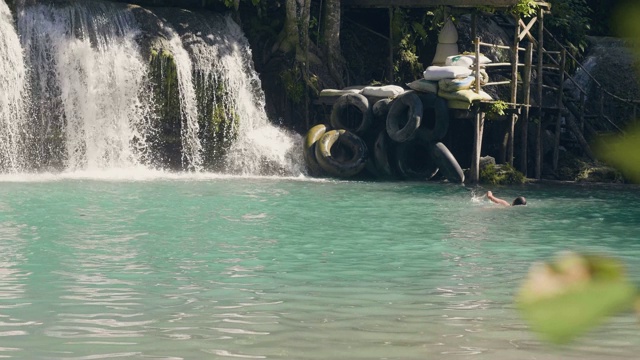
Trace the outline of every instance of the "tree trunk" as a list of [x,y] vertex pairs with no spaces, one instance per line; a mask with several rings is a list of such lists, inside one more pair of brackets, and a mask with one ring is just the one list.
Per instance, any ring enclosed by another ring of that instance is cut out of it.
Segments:
[[340,38],[341,16],[341,0],[324,0],[323,15],[320,38],[320,46],[326,57],[326,64],[333,78],[340,87],[344,87],[343,76],[343,67],[344,61],[341,53]]
[[285,53],[296,52],[299,47],[299,30],[298,25],[299,21],[298,17],[297,0],[286,0],[285,9],[286,14],[284,28],[279,37],[280,39],[277,44],[278,49]]

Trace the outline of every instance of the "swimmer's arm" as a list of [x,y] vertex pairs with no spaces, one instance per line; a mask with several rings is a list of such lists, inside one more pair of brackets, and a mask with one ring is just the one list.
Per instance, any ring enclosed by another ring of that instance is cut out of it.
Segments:
[[495,203],[506,206],[510,206],[510,204],[504,200],[496,197],[494,196],[493,195],[491,191],[488,191],[486,195],[488,199]]

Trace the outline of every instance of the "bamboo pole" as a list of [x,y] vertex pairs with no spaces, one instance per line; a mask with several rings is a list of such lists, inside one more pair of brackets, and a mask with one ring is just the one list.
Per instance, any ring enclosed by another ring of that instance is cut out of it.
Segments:
[[393,57],[393,47],[394,49],[393,40],[393,8],[391,5],[388,9],[389,15],[389,65],[388,63],[389,69],[388,68],[389,74],[389,84],[393,84],[394,82],[394,73],[393,68],[394,70],[393,62],[394,64]]
[[562,112],[560,111],[563,107],[563,98],[564,84],[565,74],[564,70],[566,65],[566,49],[562,48],[560,56],[561,56],[559,68],[560,72],[559,83],[559,87],[557,101],[558,112],[556,122],[554,143],[553,162],[553,170],[556,171],[558,167],[559,155],[559,151],[561,131]]
[[599,87],[599,120],[604,120],[605,113],[604,112],[604,89],[601,87]]
[[478,105],[474,105],[475,118],[474,125],[474,143],[472,156],[471,171],[470,175],[472,183],[478,183],[480,170],[479,168],[480,164],[480,160],[482,148],[482,144],[484,121],[484,111],[483,113]]
[[[484,114],[477,103],[474,106],[475,117],[474,126],[474,142],[471,167],[471,183],[479,183],[479,167],[482,148],[482,143],[484,120]],[[480,79],[480,41],[477,36],[474,41],[476,58],[474,66],[476,80],[475,87],[476,93],[479,93],[481,88]]]
[[584,132],[585,112],[584,110],[586,102],[585,94],[584,92],[580,92],[580,97],[579,116],[580,114],[579,123],[579,127],[580,131]]
[[542,146],[541,141],[543,106],[543,67],[544,49],[543,45],[544,35],[544,11],[540,6],[538,9],[538,61],[537,65],[538,101],[538,120],[536,126],[536,143],[535,166],[535,179],[541,179],[542,167]]
[[520,170],[526,177],[528,170],[528,131],[530,107],[531,81],[533,54],[533,44],[531,41],[527,46],[525,57],[525,68],[523,78],[523,100],[524,104],[523,115],[523,121],[521,129],[521,157]]
[[479,94],[481,90],[480,71],[480,40],[477,36],[474,41],[474,45],[475,59],[474,63],[475,81],[475,91],[478,95]]
[[[511,92],[511,103],[517,103],[517,95],[518,87],[517,82],[518,72],[519,52],[518,52],[520,37],[520,26],[516,26],[514,33],[514,40],[512,48],[512,53]],[[515,125],[518,117],[515,112],[511,114],[510,125],[508,134],[507,153],[507,160],[509,165],[513,166],[514,156],[514,142]],[[514,16],[517,24],[519,19],[515,14]],[[512,108],[516,108],[515,104]]]

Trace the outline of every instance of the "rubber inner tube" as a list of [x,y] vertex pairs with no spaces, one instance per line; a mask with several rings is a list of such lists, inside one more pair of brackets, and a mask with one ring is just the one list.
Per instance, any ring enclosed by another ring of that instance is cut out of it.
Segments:
[[320,166],[329,174],[338,177],[350,177],[356,175],[362,171],[366,165],[368,154],[367,146],[361,138],[355,134],[346,130],[345,129],[327,131],[316,144],[315,152],[316,158]]
[[432,156],[444,177],[449,181],[453,183],[463,183],[465,179],[463,170],[461,168],[458,162],[446,146],[443,143],[439,142],[434,144],[431,150],[432,152]]
[[435,94],[427,93],[422,93],[418,95],[423,105],[423,114],[418,136],[428,142],[435,142],[442,139],[447,133],[449,126],[449,111],[446,99],[440,97]]
[[372,120],[372,114],[369,108],[369,102],[367,98],[361,94],[349,93],[341,96],[337,99],[332,108],[330,119],[331,126],[335,129],[344,129],[357,134],[362,134],[370,128]]
[[414,91],[407,91],[396,98],[393,102],[387,116],[386,125],[387,132],[390,138],[397,142],[405,142],[413,139],[421,123],[421,119],[423,115],[423,106],[422,102],[418,96]]
[[385,130],[379,132],[374,144],[374,149],[373,153],[375,161],[375,166],[380,177],[387,178],[392,178],[394,175],[390,162],[390,152],[391,140]]
[[317,142],[326,132],[328,130],[326,125],[322,124],[319,124],[312,127],[307,133],[305,137],[303,154],[306,165],[309,171],[310,175],[315,176],[321,176],[323,173],[322,167],[319,165],[315,155],[315,150]]
[[372,110],[374,117],[386,119],[387,116],[391,106],[393,99],[389,98],[387,98],[376,101],[372,107]]
[[428,180],[435,176],[438,171],[438,167],[432,156],[431,144],[419,139],[415,139],[409,142],[399,143],[396,149],[396,163],[401,176],[406,179],[413,180]]

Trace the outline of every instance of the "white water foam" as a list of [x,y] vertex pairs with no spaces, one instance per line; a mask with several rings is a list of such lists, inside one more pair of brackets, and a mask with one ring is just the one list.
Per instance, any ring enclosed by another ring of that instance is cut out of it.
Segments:
[[[63,7],[38,5],[26,8],[20,14],[18,24],[27,58],[33,71],[35,89],[46,108],[36,112],[41,117],[33,123],[49,132],[39,135],[37,141],[60,141],[64,143],[66,169],[71,170],[134,167],[140,165],[147,148],[145,141],[151,116],[148,81],[148,69],[134,40],[138,31],[136,23],[130,13],[104,3],[91,3],[84,4],[78,3]],[[57,134],[61,126],[63,134]]]
[[13,18],[9,9],[4,0],[0,0],[0,172],[18,172],[24,170],[24,132],[27,127],[26,120],[25,106],[28,98],[26,84],[26,70],[19,38],[13,23]]
[[185,44],[192,55],[194,69],[204,81],[209,81],[225,90],[221,97],[213,100],[222,105],[227,117],[237,119],[237,136],[227,154],[225,171],[237,174],[279,174],[287,176],[303,174],[303,164],[301,147],[302,141],[300,136],[275,126],[270,122],[265,110],[265,98],[259,77],[253,66],[251,48],[239,25],[229,16],[219,16],[211,14],[201,15],[194,14],[194,22],[199,19],[198,32],[188,31],[183,36]]
[[199,138],[199,130],[197,101],[195,89],[193,82],[193,65],[189,55],[183,46],[182,40],[173,28],[164,23],[164,32],[168,33],[170,50],[173,56],[176,67],[178,82],[180,104],[180,108],[182,117],[181,136],[182,140],[182,159],[184,168],[198,171],[202,171],[202,145]]
[[[112,3],[89,1],[73,1],[62,5],[34,5],[23,8],[19,13],[17,26],[29,71],[27,78],[31,80],[31,92],[34,98],[29,123],[15,115],[0,118],[10,124],[3,127],[2,139],[17,139],[2,142],[2,160],[13,161],[21,146],[26,149],[23,163],[28,163],[29,169],[44,172],[59,168],[66,174],[80,172],[111,174],[113,169],[121,173],[144,171],[152,159],[150,139],[156,139],[153,90],[149,67],[136,41],[141,32],[130,10]],[[213,100],[233,122],[234,137],[229,136],[222,145],[233,142],[222,167],[214,164],[214,168],[237,175],[256,176],[271,175],[295,177],[303,174],[301,137],[271,124],[266,114],[264,96],[259,78],[253,67],[250,47],[239,26],[229,16],[189,13],[186,22],[165,20],[174,16],[161,17],[162,32],[176,65],[181,116],[182,168],[197,172],[205,171],[201,124],[206,121],[198,111],[202,101],[196,94],[195,76],[201,76],[215,88],[224,88],[223,93]],[[178,33],[176,27],[192,29],[192,21],[201,23],[204,32]],[[19,51],[6,51],[2,53],[21,54],[17,36],[13,30],[12,44]],[[11,67],[23,70],[17,77],[25,78],[25,64]],[[28,142],[23,146],[18,142],[22,130]],[[12,18],[5,4],[3,17]],[[6,26],[12,21],[2,21],[4,37]],[[25,99],[10,90],[11,97]],[[8,101],[17,106],[18,101]],[[19,61],[19,56],[11,61]]]
[[338,182],[342,182],[342,180],[318,178],[310,178],[302,175],[294,176],[284,176],[240,175],[226,174],[207,172],[174,172],[162,170],[156,170],[143,167],[128,167],[124,168],[115,168],[107,170],[83,170],[64,172],[22,173],[10,173],[0,174],[0,183],[41,183],[63,181],[85,180],[90,181],[135,182],[162,181],[209,181],[243,179],[267,180],[280,181],[300,181],[317,183]]

